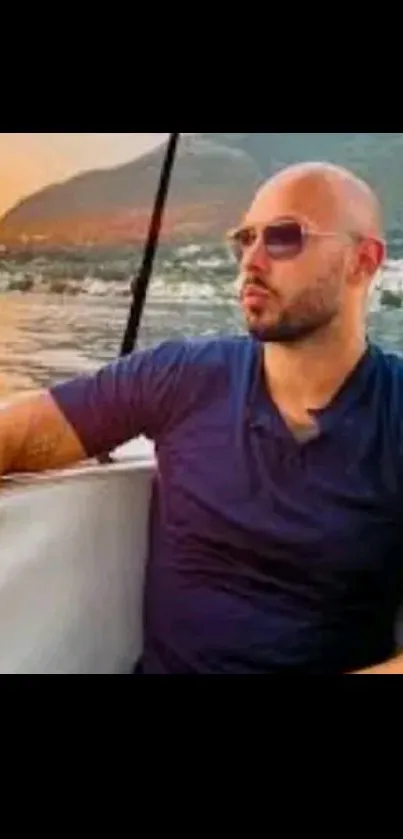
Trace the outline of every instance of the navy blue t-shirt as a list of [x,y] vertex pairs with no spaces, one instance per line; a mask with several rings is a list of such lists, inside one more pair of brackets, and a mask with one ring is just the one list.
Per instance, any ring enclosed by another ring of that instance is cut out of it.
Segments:
[[97,373],[55,386],[51,392],[92,457],[143,434],[155,442],[158,462],[145,602],[145,642],[143,672],[153,674],[282,674],[305,673],[341,674],[386,660],[395,653],[395,622],[399,604],[403,602],[403,361],[372,344],[328,408],[316,413],[321,433],[314,440],[297,443],[271,398],[264,381],[261,344],[244,336],[225,339],[169,341],[110,364]]

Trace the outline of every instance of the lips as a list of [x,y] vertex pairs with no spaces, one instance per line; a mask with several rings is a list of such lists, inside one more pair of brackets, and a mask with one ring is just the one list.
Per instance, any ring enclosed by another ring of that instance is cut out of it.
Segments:
[[247,284],[244,288],[242,294],[244,301],[253,303],[259,302],[266,301],[270,295],[267,289],[259,285],[255,284]]

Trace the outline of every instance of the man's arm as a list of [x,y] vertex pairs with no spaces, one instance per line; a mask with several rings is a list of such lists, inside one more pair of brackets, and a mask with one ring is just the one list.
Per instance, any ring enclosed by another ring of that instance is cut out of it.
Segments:
[[141,435],[154,440],[164,431],[183,408],[184,395],[191,393],[194,385],[194,365],[189,372],[187,361],[187,341],[168,341],[152,349],[136,352],[130,356],[118,359],[92,374],[77,377],[54,386],[46,392],[0,411],[0,475],[25,472],[35,472],[65,468],[80,461],[93,458],[115,449]]
[[0,475],[35,472],[65,468],[87,458],[84,448],[73,429],[57,406],[49,392],[44,392],[17,403],[0,411]]

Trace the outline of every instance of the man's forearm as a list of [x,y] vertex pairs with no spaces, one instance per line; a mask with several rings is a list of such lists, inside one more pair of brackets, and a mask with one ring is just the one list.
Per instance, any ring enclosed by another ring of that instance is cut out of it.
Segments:
[[72,465],[87,458],[81,444],[73,430],[68,424],[47,392],[32,397],[0,410],[0,476],[23,472],[37,472],[61,468]]

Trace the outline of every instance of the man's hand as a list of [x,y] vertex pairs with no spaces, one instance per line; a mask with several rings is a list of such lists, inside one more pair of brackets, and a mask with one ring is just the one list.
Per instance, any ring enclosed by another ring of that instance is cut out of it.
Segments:
[[21,473],[31,473],[65,468],[86,459],[87,456],[77,436],[60,411],[48,391],[23,400],[0,411],[0,476]]

